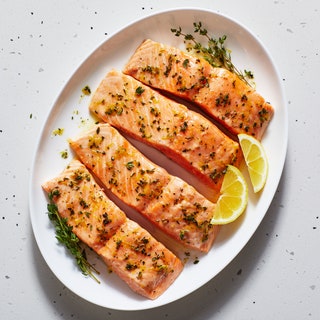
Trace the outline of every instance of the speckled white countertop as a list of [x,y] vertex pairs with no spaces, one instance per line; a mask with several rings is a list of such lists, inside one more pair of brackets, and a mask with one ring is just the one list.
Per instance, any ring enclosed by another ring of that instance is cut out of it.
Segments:
[[[293,319],[320,319],[320,313],[320,212],[318,206],[318,195],[320,176],[320,107],[319,71],[320,67],[320,4],[318,0],[303,1],[299,0],[257,0],[140,1],[39,1],[0,0],[0,142],[1,146],[0,231],[2,241],[0,267],[0,319],[20,319],[126,319]],[[200,8],[212,9],[236,19],[253,31],[269,50],[277,66],[284,85],[289,111],[289,140],[287,157],[282,177],[274,199],[264,219],[254,235],[237,257],[216,277],[198,290],[184,298],[168,305],[144,311],[124,312],[101,308],[86,301],[69,291],[52,273],[40,253],[34,237],[29,216],[28,199],[29,178],[36,141],[51,106],[64,85],[81,62],[108,37],[129,22],[164,9],[196,6]]]

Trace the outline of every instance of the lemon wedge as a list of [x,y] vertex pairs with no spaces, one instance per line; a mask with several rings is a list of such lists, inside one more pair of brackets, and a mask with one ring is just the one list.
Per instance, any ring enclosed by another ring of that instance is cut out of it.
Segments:
[[268,162],[266,154],[264,149],[260,141],[249,135],[245,134],[239,134],[238,137],[239,141],[244,157],[248,170],[250,178],[253,188],[254,192],[257,193],[262,190],[266,182],[268,174]]
[[211,224],[217,224],[221,225],[230,223],[234,221],[243,213],[246,208],[248,201],[248,191],[247,184],[243,175],[239,169],[229,164],[223,180],[219,197],[217,203],[213,218],[211,220]]

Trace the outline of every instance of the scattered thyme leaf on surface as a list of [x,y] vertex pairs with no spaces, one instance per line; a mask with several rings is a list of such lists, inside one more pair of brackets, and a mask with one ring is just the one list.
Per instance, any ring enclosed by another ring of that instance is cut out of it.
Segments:
[[57,206],[52,202],[52,198],[59,195],[59,190],[55,190],[49,194],[50,204],[49,202],[47,206],[48,214],[49,219],[51,220],[55,227],[56,238],[59,242],[65,246],[74,257],[79,268],[84,275],[93,278],[96,282],[100,283],[100,282],[93,273],[100,274],[87,260],[85,251],[80,245],[80,241],[78,237],[72,232],[72,227],[67,224],[67,218],[61,218],[58,212]]
[[171,32],[178,37],[182,36],[186,43],[186,48],[189,52],[200,56],[210,63],[213,67],[217,67],[224,68],[235,74],[243,81],[247,84],[252,87],[253,86],[252,81],[254,77],[252,72],[247,70],[242,71],[236,68],[234,64],[232,63],[231,58],[230,50],[225,47],[225,43],[227,39],[226,34],[218,38],[214,38],[208,35],[207,29],[203,27],[201,22],[195,23],[194,21],[193,25],[194,29],[194,33],[199,35],[205,37],[207,41],[207,46],[205,46],[197,40],[193,34],[189,33],[184,33],[181,27],[175,28],[171,28]]

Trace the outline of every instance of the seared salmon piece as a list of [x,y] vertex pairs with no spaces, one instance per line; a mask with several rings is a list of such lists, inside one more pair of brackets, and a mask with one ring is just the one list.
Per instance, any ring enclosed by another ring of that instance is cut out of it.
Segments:
[[60,175],[44,183],[42,186],[45,191],[52,194],[60,216],[67,219],[69,225],[73,227],[73,231],[78,237],[82,241],[95,250],[98,250],[117,230],[126,220],[126,215],[110,200],[107,197],[103,191],[83,164],[77,160],[73,160]]
[[183,269],[183,264],[177,257],[159,242],[152,237],[149,233],[132,220],[128,220],[118,229],[116,233],[98,252],[110,269],[114,272],[130,286],[132,290],[150,299],[155,299],[161,295],[176,279]]
[[150,86],[170,93],[187,100],[195,103],[214,119],[222,124],[233,134],[246,133],[251,135],[260,140],[271,119],[274,112],[273,107],[259,94],[252,88],[241,80],[234,74],[225,69],[212,67],[206,60],[187,53],[177,48],[173,47],[147,39],[139,46],[124,68],[123,72],[134,77],[140,81]]
[[239,144],[228,137],[210,121],[198,113],[190,110],[185,106],[165,97],[152,89],[131,77],[113,70],[107,74],[98,87],[90,103],[90,111],[99,118],[131,136],[158,149],[198,177],[213,189],[217,195],[219,193],[224,173],[228,164],[238,165],[241,159],[239,148]]
[[43,189],[52,195],[60,216],[67,219],[67,224],[73,227],[72,231],[85,243],[100,255],[108,267],[118,275],[134,291],[150,299],[154,299],[161,295],[174,281],[182,271],[184,265],[172,252],[154,238],[144,229],[136,223],[127,218],[124,212],[113,203],[106,195],[83,164],[77,160],[73,160],[70,164],[58,177],[54,178],[43,184]]
[[170,236],[178,241],[182,244],[187,247],[205,252],[209,251],[219,231],[219,227],[211,225],[210,221],[214,211],[215,205],[200,194],[191,186],[179,178],[173,177],[163,191],[160,197],[149,205],[145,214],[146,214],[149,220],[154,221],[159,228]]
[[125,203],[136,210],[167,234],[186,247],[206,252],[211,248],[218,231],[219,227],[210,224],[216,205],[208,200],[180,178],[170,175],[165,169],[153,163],[125,139],[116,129],[106,123],[97,125],[70,142],[71,147],[86,166],[93,171],[103,184]]

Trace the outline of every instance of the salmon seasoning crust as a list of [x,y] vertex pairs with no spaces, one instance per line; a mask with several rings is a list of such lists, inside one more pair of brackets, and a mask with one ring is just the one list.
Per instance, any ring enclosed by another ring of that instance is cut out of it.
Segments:
[[238,166],[242,157],[240,155],[239,144],[228,137],[210,121],[198,113],[190,110],[185,106],[166,97],[131,77],[112,69],[101,82],[92,99],[89,108],[94,115],[136,139],[148,144],[159,150],[191,172],[210,187],[215,194],[219,194],[225,170],[229,164]]
[[59,176],[44,183],[43,188],[52,198],[58,209],[59,215],[67,220],[68,225],[72,227],[72,231],[85,243],[100,255],[108,267],[118,275],[135,292],[150,299],[156,299],[172,284],[182,271],[184,265],[175,255],[154,238],[144,229],[126,217],[125,213],[110,200],[96,182],[85,166],[79,160],[73,160],[69,165]]
[[123,72],[152,87],[169,92],[184,99],[195,103],[214,119],[223,125],[233,134],[246,133],[251,135],[260,141],[274,113],[273,107],[259,94],[252,88],[241,80],[236,75],[225,69],[221,68],[214,68],[205,60],[187,53],[177,48],[147,39],[139,46],[124,68]]
[[72,148],[81,160],[101,181],[109,190],[125,203],[139,212],[161,230],[185,247],[206,252],[210,250],[220,227],[210,223],[216,205],[208,200],[191,186],[179,178],[171,175],[165,170],[152,162],[126,140],[117,130],[106,123],[97,125],[70,142]]
[[136,292],[151,299],[155,299],[161,295],[175,280],[181,272],[183,268],[182,262],[170,251],[162,244],[153,237],[146,230],[142,228],[134,221],[127,219],[127,221],[122,225],[118,229],[115,235],[109,239],[105,246],[101,248],[98,252],[109,267],[113,271],[121,278],[125,280],[128,285]]
[[60,216],[67,219],[68,225],[72,226],[72,230],[78,237],[82,241],[95,250],[99,250],[106,242],[126,220],[126,215],[113,202],[108,199],[103,191],[93,178],[84,165],[79,161],[73,160],[60,175],[44,183],[42,186],[45,191],[52,194]]

